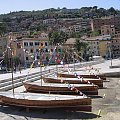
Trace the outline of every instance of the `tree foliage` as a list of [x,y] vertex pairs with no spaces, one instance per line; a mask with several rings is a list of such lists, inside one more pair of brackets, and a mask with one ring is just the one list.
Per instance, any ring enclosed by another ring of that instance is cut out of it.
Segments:
[[[0,21],[6,23],[8,32],[19,31],[24,29],[25,30],[43,30],[45,29],[45,31],[48,26],[46,26],[42,25],[42,20],[48,19],[52,19],[69,18],[75,18],[80,17],[85,19],[98,18],[99,18],[112,15],[120,15],[120,11],[112,7],[108,9],[100,8],[96,7],[98,6],[95,6],[91,7],[83,7],[79,9],[68,9],[64,7],[65,8],[59,9],[61,8],[57,9],[53,8],[43,10],[31,11],[21,11],[11,12],[7,14],[4,14],[0,15]],[[16,25],[16,28],[12,30],[13,22],[15,27]],[[24,23],[26,24],[23,24]]]
[[88,43],[83,42],[79,39],[76,39],[74,46],[75,49],[78,54],[82,57],[86,59],[87,53],[88,48],[89,49]]
[[62,32],[55,31],[51,31],[53,32],[50,32],[48,36],[49,38],[49,43],[52,44],[56,45],[58,43],[62,44],[68,39],[68,35],[64,32],[60,31]]
[[6,24],[4,23],[0,23],[0,35],[4,34],[6,31]]

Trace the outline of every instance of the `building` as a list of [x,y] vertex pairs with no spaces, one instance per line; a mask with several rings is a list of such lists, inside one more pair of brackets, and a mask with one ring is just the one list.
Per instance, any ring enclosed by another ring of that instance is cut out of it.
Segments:
[[101,26],[107,25],[111,25],[109,26],[113,25],[118,28],[120,28],[120,17],[118,16],[113,17],[115,16],[110,17],[112,16],[108,17],[100,18],[92,19],[91,22],[91,27],[92,31],[99,30],[100,30]]
[[68,33],[69,34],[75,32],[79,32],[84,29],[90,29],[91,28],[90,24],[90,20],[89,19],[75,18],[64,18],[62,19],[58,19],[58,23],[59,25],[58,30],[60,30],[61,32],[61,30]]
[[0,37],[0,60],[3,59],[3,55],[7,47],[8,41],[8,37]]
[[26,38],[18,39],[16,43],[17,45],[16,56],[19,57],[22,64],[23,65],[26,67],[29,67],[33,62],[35,59],[35,66],[39,65],[37,64],[41,62],[43,63],[41,64],[47,64],[47,63],[51,64],[55,64],[57,59],[62,60],[63,56],[64,56],[63,53],[62,49],[64,49],[60,46],[53,46],[49,45],[49,43],[48,38],[44,37],[40,37],[38,38]]
[[113,25],[105,25],[101,26],[101,35],[115,35],[115,26]]
[[101,40],[99,43],[99,55],[105,58],[108,57],[109,51],[109,40]]
[[83,41],[87,42],[89,46],[89,51],[88,51],[90,56],[98,56],[107,57],[108,56],[109,48],[109,44],[107,44],[111,41],[111,37],[109,36],[99,36],[95,37],[91,37],[83,39]]
[[88,43],[89,47],[89,51],[88,52],[90,56],[99,56],[100,55],[99,52],[99,40],[96,39],[96,37],[91,37],[89,38],[83,39],[83,43],[84,42]]
[[[48,39],[46,38],[21,38],[23,39],[18,39],[16,43],[17,44],[17,48],[16,52],[17,50],[16,54],[17,52],[16,56],[20,58],[21,63],[27,66],[30,66],[31,64],[35,59],[40,60],[40,58],[43,60],[45,60],[47,56],[48,52]],[[44,55],[41,54],[40,50],[41,50],[43,51],[41,52],[45,52],[44,53]],[[42,49],[44,48],[44,51],[43,50]]]
[[43,19],[43,24],[46,25],[52,25],[56,23],[56,19],[45,19],[44,21]]
[[115,58],[119,58],[120,56],[120,37],[116,37],[112,39],[110,45],[111,43],[110,47],[111,46],[112,57]]

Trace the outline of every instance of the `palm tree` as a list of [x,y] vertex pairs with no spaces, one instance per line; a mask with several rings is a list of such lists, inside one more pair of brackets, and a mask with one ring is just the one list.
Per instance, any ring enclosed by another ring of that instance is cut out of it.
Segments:
[[81,57],[86,59],[87,53],[87,52],[89,48],[87,43],[83,42],[79,39],[76,39],[74,46],[75,49],[79,56],[81,56]]

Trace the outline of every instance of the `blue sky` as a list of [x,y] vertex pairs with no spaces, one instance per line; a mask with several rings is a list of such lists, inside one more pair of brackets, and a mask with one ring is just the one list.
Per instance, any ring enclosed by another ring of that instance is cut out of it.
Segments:
[[61,8],[65,7],[70,8],[74,8],[89,7],[96,6],[100,7],[107,8],[113,7],[120,10],[120,0],[1,0],[0,3],[0,14],[9,13],[11,10],[11,12],[15,11],[26,10],[41,10],[49,8],[56,8],[60,7]]

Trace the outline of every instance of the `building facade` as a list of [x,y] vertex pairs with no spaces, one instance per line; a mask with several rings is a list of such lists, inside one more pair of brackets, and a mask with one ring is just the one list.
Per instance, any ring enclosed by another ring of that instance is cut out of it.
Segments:
[[114,16],[116,17],[108,17],[100,18],[92,19],[91,22],[91,27],[92,31],[99,30],[100,30],[101,26],[108,25],[113,25],[118,28],[120,28],[120,17],[118,16]]
[[111,42],[111,47],[112,57],[115,58],[119,58],[120,56],[120,37],[116,37],[112,39]]
[[101,35],[115,35],[115,26],[113,25],[105,25],[101,26]]
[[89,47],[89,51],[88,51],[90,56],[101,56],[105,58],[107,58],[109,53],[109,44],[107,44],[111,41],[111,37],[109,36],[100,36],[96,37],[92,37],[84,39],[85,42],[88,43]]

